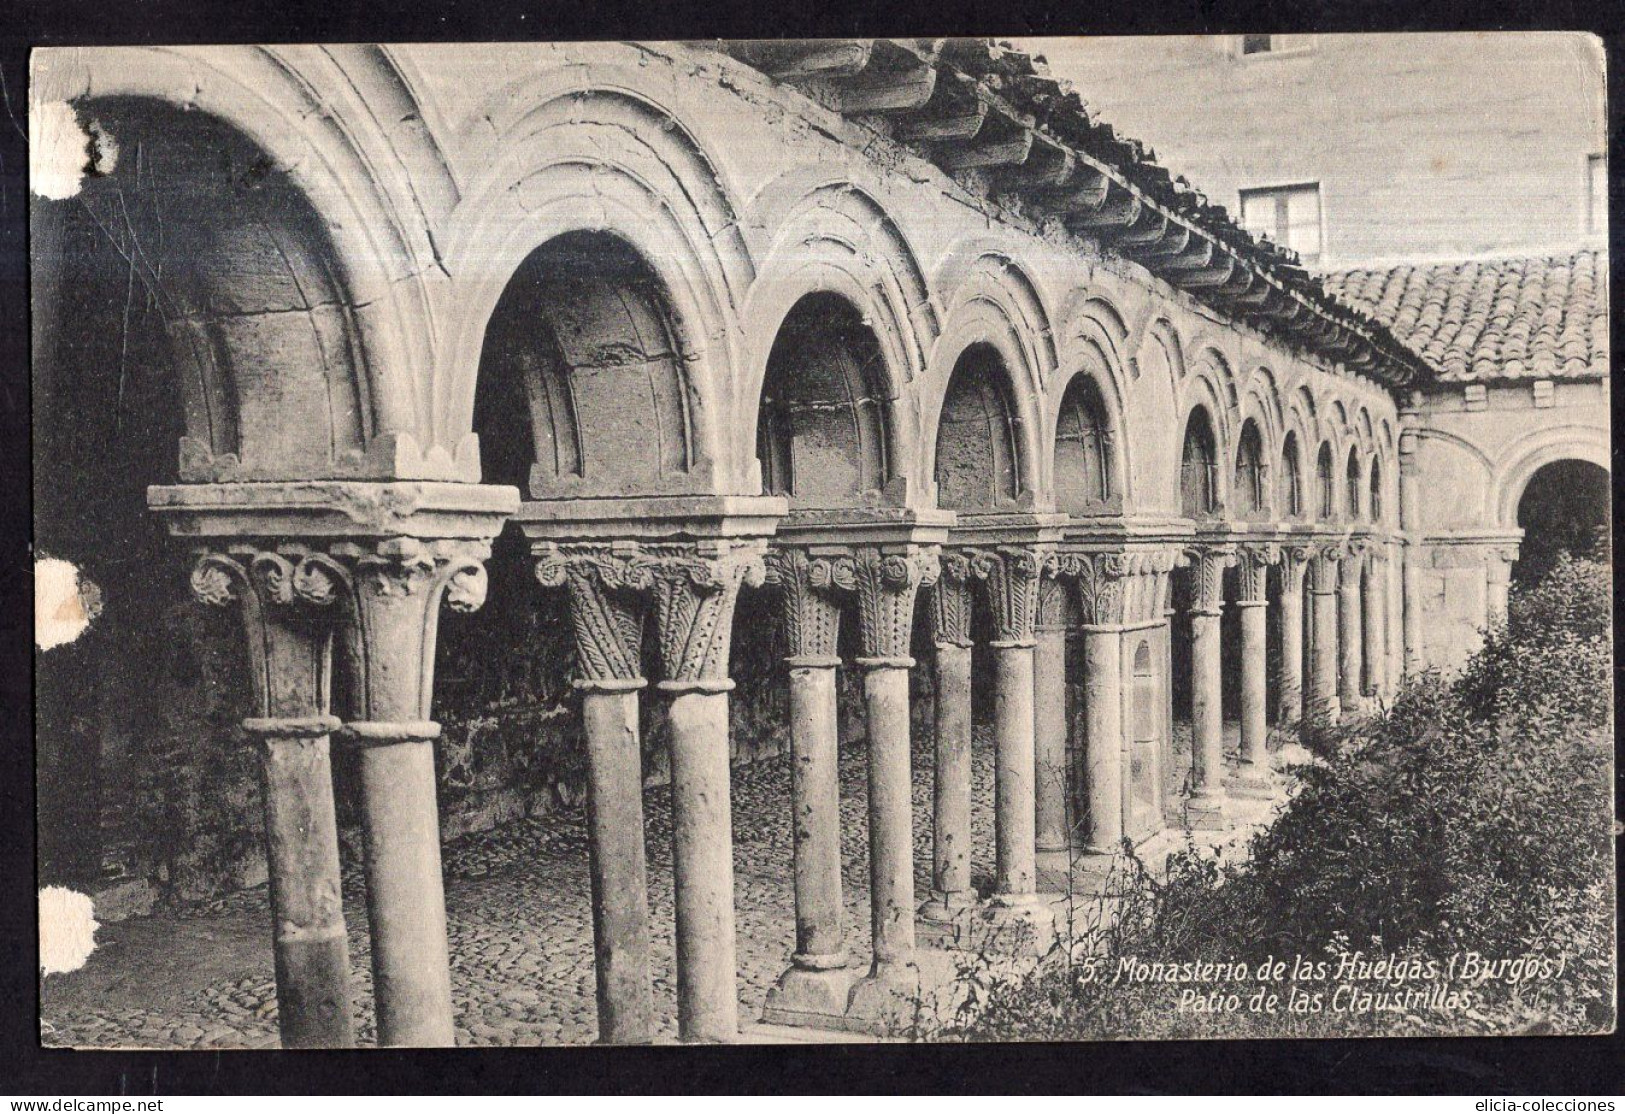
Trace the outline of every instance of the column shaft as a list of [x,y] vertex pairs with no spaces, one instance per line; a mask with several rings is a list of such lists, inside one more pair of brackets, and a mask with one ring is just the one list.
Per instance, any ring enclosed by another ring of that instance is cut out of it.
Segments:
[[1035,833],[1034,647],[1030,644],[993,643],[992,648],[995,664],[996,818],[997,891],[1001,902],[1008,904],[1029,903],[1036,894]]
[[1241,655],[1241,758],[1243,778],[1256,777],[1268,768],[1266,706],[1267,637],[1266,630],[1266,604],[1262,601],[1243,601],[1237,605],[1240,611]]
[[790,672],[793,834],[797,943],[793,962],[802,967],[820,970],[844,965],[846,959],[842,895],[838,768],[836,673],[834,664],[792,665]]
[[935,768],[933,802],[933,879],[936,901],[946,908],[967,904],[972,900],[970,863],[972,758],[971,743],[972,648],[942,641],[935,646]]
[[1338,686],[1341,709],[1346,714],[1355,712],[1361,704],[1361,660],[1363,648],[1361,598],[1361,560],[1350,557],[1344,564],[1338,597],[1339,659],[1339,677]]
[[642,775],[639,712],[638,682],[623,682],[620,692],[599,682],[583,691],[582,713],[588,762],[589,852],[596,965],[599,1041],[608,1044],[646,1044],[654,1038],[650,961],[650,935],[642,795]]
[[1318,724],[1335,723],[1339,716],[1338,689],[1338,603],[1336,590],[1328,589],[1311,591],[1312,614],[1311,619],[1312,647],[1309,690],[1305,701],[1306,721]]
[[669,707],[678,982],[679,1031],[686,1042],[725,1042],[737,1039],[738,1027],[730,793],[728,696],[725,688],[718,692],[710,686],[731,686],[731,682],[665,681],[660,686],[674,694]]
[[1084,629],[1086,708],[1085,766],[1088,813],[1086,830],[1088,850],[1103,855],[1119,854],[1124,833],[1122,801],[1122,726],[1121,637],[1115,630]]
[[873,976],[879,979],[912,962],[915,948],[912,820],[908,670],[901,664],[867,664],[864,678],[869,738],[868,784],[870,800],[870,833]]
[[1064,628],[1045,627],[1037,630],[1034,660],[1034,698],[1035,742],[1036,846],[1039,857],[1064,858],[1069,845],[1069,826],[1067,813],[1068,721],[1066,682],[1066,632]]
[[455,1043],[433,754],[429,741],[425,738],[408,741],[381,741],[364,749],[360,761],[368,898],[379,1043],[386,1046],[448,1046]]
[[340,888],[340,867],[328,735],[267,737],[263,749],[264,813],[272,908],[279,1025],[284,1048],[340,1048],[353,1046],[349,959]]
[[1296,586],[1283,576],[1279,615],[1281,656],[1280,665],[1278,720],[1283,724],[1294,723],[1302,719],[1303,707],[1304,648],[1303,643],[1303,591],[1301,581]]
[[1364,585],[1362,630],[1363,636],[1364,692],[1376,697],[1384,696],[1386,687],[1386,664],[1383,592],[1385,573],[1383,564],[1373,558]]
[[1222,807],[1224,799],[1222,729],[1220,634],[1220,615],[1216,612],[1195,612],[1192,616],[1192,699],[1193,751],[1195,782],[1191,805],[1194,822],[1211,822]]

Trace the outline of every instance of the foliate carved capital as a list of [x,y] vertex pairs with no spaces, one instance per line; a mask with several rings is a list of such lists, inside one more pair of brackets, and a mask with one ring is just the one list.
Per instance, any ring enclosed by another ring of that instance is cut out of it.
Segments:
[[365,543],[343,542],[332,544],[329,553],[348,570],[356,599],[364,604],[373,601],[415,601],[438,607],[441,602],[458,611],[471,612],[482,606],[486,598],[487,582],[484,562],[490,555],[490,542],[482,539],[421,539],[409,537],[391,537]]
[[741,586],[759,586],[765,582],[764,542],[720,540],[705,542],[651,543],[642,550],[652,578],[652,595],[663,669],[667,682],[727,682],[733,612]]
[[1339,576],[1339,566],[1345,554],[1344,546],[1340,544],[1318,545],[1311,548],[1308,563],[1308,585],[1310,593],[1321,594],[1337,591]]
[[1313,547],[1304,545],[1289,545],[1281,547],[1281,563],[1283,588],[1285,592],[1298,593],[1302,591],[1306,574],[1315,551]]
[[1246,603],[1262,603],[1266,601],[1268,569],[1281,560],[1281,548],[1273,543],[1257,543],[1240,546],[1237,557],[1238,579],[1238,601]]
[[1047,546],[1001,545],[990,547],[966,547],[963,551],[971,578],[981,583],[993,618],[995,640],[1002,642],[1032,642],[1037,614],[1039,585],[1042,572],[1051,555]]
[[1236,562],[1236,548],[1229,545],[1202,545],[1186,549],[1186,558],[1193,572],[1193,613],[1200,615],[1217,615],[1221,612],[1223,601],[1223,570]]
[[779,589],[782,605],[784,628],[789,657],[834,659],[837,653],[841,593],[856,591],[857,584],[856,562],[849,556],[812,556],[802,547],[790,546],[771,549],[765,559],[766,583]]
[[190,578],[192,592],[202,602],[216,607],[234,603],[261,612],[276,608],[287,619],[334,613],[333,604],[347,592],[349,575],[344,567],[325,554],[294,546],[273,550],[242,546],[223,551],[199,551]]
[[935,641],[939,644],[969,647],[973,644],[970,631],[972,608],[969,563],[963,553],[951,550],[940,554],[939,575],[931,594]]
[[1088,626],[1100,626],[1121,624],[1126,621],[1127,579],[1131,574],[1128,555],[1117,552],[1099,553],[1061,553],[1056,557],[1057,575],[1072,582],[1082,624]]
[[654,579],[646,563],[613,545],[545,543],[535,549],[536,573],[542,586],[568,589],[578,665],[584,682],[631,682],[642,680],[641,655],[643,611],[639,590],[651,587]]
[[914,606],[919,588],[938,584],[942,571],[937,547],[913,547],[901,552],[887,552],[877,547],[864,546],[854,553],[856,588],[859,607],[860,640],[865,658],[901,664],[909,658]]

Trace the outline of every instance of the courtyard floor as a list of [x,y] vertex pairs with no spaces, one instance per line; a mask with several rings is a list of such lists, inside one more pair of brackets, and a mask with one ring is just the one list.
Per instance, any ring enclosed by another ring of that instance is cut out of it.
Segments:
[[[585,816],[578,809],[511,823],[449,843],[443,852],[458,1043],[467,1046],[586,1044],[597,1038]],[[83,969],[47,978],[42,986],[41,1041],[50,1046],[146,1048],[273,1048],[278,1042],[266,887],[260,886],[211,903],[105,925],[97,933],[97,949]],[[734,861],[741,1019],[748,1039],[793,1039],[793,1034],[756,1027],[767,991],[787,965],[795,941],[788,763],[782,756],[733,771]],[[664,1038],[676,1039],[673,897],[669,791],[654,787],[645,800],[655,1002]],[[869,956],[867,801],[864,747],[843,748],[840,761],[848,938],[854,966],[867,967]],[[343,879],[359,1044],[375,1042],[366,906],[359,868],[348,868]],[[993,753],[988,738],[973,747],[973,875],[984,890],[993,875]],[[929,887],[932,776],[930,748],[916,741],[914,796],[917,886],[922,899]]]

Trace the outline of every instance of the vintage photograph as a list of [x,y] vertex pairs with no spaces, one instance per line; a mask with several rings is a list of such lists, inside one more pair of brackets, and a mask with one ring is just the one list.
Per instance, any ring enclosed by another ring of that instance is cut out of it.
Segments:
[[1606,1034],[1617,1026],[1607,128],[1603,45],[1586,33],[41,47],[32,52],[28,106],[41,1045],[85,1049],[224,1049]]

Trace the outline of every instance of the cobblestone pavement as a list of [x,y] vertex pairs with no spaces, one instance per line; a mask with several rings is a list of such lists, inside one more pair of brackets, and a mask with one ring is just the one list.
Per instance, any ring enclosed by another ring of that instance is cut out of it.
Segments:
[[[585,818],[579,809],[512,823],[451,842],[443,852],[458,1043],[469,1046],[585,1044],[597,1038]],[[278,1045],[267,892],[264,885],[206,904],[102,927],[97,951],[81,971],[49,977],[43,987],[42,1040],[53,1046],[169,1048],[269,1048]],[[787,965],[794,941],[788,761],[780,756],[735,769],[732,784],[741,1022],[759,1019],[767,990]],[[657,787],[645,795],[655,1000],[664,1038],[676,1039],[673,898],[669,791]],[[869,964],[866,752],[862,743],[842,749],[840,764],[848,941],[854,965]],[[350,868],[343,877],[358,1038],[361,1044],[375,1043],[366,909],[360,869]],[[993,754],[990,740],[980,731],[973,752],[973,875],[979,888],[990,889],[993,867]],[[932,762],[928,745],[916,740],[914,796],[917,886],[922,899],[929,887]],[[1176,732],[1175,755],[1188,755],[1188,732]]]
[[[597,1037],[586,829],[582,812],[574,810],[509,824],[449,843],[444,854],[453,987],[459,1043],[473,1046],[589,1043]],[[42,1038],[47,1045],[162,1048],[264,1048],[278,1044],[267,891],[263,885],[213,903],[105,926],[98,933],[98,950],[83,970],[46,979],[43,989]],[[786,966],[794,943],[788,762],[778,757],[735,769],[732,782],[741,1021],[759,1018],[766,992]],[[645,795],[656,1009],[666,1037],[676,1038],[673,900],[669,791],[657,787]],[[865,751],[861,743],[843,750],[840,762],[848,935],[854,964],[869,963],[868,861]],[[359,869],[349,869],[344,881],[358,1038],[364,1045],[376,1041],[364,891]],[[985,879],[992,872],[992,750],[983,738],[974,751],[975,872]],[[916,865],[922,896],[929,881],[931,755],[917,742],[915,790]]]

